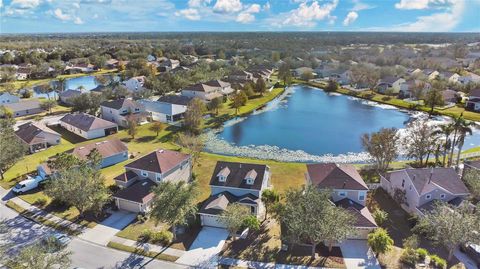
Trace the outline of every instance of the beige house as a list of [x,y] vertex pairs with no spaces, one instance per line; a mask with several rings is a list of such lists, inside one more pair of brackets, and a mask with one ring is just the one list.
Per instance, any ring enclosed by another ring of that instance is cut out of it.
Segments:
[[460,204],[470,194],[460,177],[453,168],[409,168],[390,172],[381,177],[381,187],[385,190],[400,203],[401,207],[408,212],[412,214],[423,215],[425,211],[430,210],[436,201],[443,201],[455,205]]
[[122,210],[140,213],[144,213],[150,210],[153,196],[154,198],[153,189],[159,182],[177,182],[181,181],[188,182],[191,180],[192,172],[192,163],[190,155],[170,150],[158,149],[126,165],[125,166],[125,172],[114,178],[116,185],[122,189],[113,195],[117,207]]
[[43,150],[51,146],[59,144],[61,140],[61,135],[41,123],[29,122],[19,126],[15,133],[17,137],[21,139],[21,141],[27,145],[31,154],[38,151]]
[[367,197],[368,187],[353,165],[346,164],[322,163],[317,164],[307,164],[306,182],[316,187],[321,190],[324,189],[331,190],[331,200],[336,206],[343,207],[354,215],[356,219],[355,227],[358,232],[350,237],[352,239],[366,239],[371,231],[378,227],[373,217],[367,207],[365,206]]

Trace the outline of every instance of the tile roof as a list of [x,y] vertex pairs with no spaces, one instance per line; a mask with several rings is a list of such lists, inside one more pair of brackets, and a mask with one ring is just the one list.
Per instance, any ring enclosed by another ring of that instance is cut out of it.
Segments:
[[345,198],[336,202],[335,201],[335,205],[343,208],[347,210],[354,215],[356,219],[355,226],[356,227],[370,228],[374,228],[378,227],[373,217],[367,207],[361,205],[347,198]]
[[79,158],[85,160],[88,156],[92,150],[97,149],[100,154],[104,159],[118,154],[123,152],[127,152],[128,150],[127,146],[121,141],[117,138],[107,140],[103,141],[89,144],[83,146],[79,146],[74,149],[72,153]]
[[145,155],[134,161],[126,165],[125,164],[125,168],[131,168],[136,169],[158,173],[164,173],[169,171],[186,160],[190,159],[190,155],[170,150],[158,149],[146,155]]
[[73,114],[67,114],[59,120],[68,124],[87,132],[91,130],[104,128],[108,128],[118,126],[115,123],[90,115],[83,113],[77,113]]
[[150,201],[154,196],[153,189],[157,184],[149,179],[144,179],[138,181],[126,188],[120,190],[113,195],[113,197],[122,199],[139,203],[146,203]]
[[362,178],[355,168],[355,167],[349,164],[321,163],[316,164],[307,164],[307,170],[308,174],[312,183],[319,188],[343,189],[356,190],[368,190],[367,186]]
[[28,122],[19,126],[18,125],[18,130],[15,131],[15,134],[22,140],[27,144],[31,145],[45,142],[45,138],[42,136],[38,136],[44,132],[52,134],[61,137],[61,135],[42,124],[40,123]]
[[[261,190],[262,188],[264,176],[268,170],[268,166],[259,164],[242,163],[232,162],[228,162],[218,161],[214,170],[210,181],[210,185],[215,186],[220,186],[237,188]],[[219,181],[218,175],[221,171],[227,167],[231,171],[227,177],[225,182]],[[248,174],[253,177],[256,174],[253,185],[247,184],[245,180]]]

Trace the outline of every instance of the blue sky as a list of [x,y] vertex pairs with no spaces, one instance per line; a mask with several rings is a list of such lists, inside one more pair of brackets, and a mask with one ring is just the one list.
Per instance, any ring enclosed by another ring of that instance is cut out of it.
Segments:
[[348,31],[404,31],[427,32],[455,32],[480,31],[480,0],[0,0],[0,33],[86,32],[139,31]]

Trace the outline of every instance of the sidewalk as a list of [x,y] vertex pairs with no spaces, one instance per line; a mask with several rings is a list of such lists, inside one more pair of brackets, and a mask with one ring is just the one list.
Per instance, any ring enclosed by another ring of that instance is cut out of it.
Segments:
[[146,243],[142,243],[132,240],[115,236],[114,236],[111,241],[112,242],[117,243],[122,245],[136,248],[140,248],[146,251],[148,251],[165,254],[178,257],[182,256],[185,252],[186,251],[165,247],[153,244]]
[[220,257],[219,260],[219,264],[230,266],[247,267],[245,268],[272,269],[327,269],[324,267],[314,267],[299,265],[288,265],[284,264],[266,263],[261,262],[249,261],[240,260],[232,258],[224,257]]

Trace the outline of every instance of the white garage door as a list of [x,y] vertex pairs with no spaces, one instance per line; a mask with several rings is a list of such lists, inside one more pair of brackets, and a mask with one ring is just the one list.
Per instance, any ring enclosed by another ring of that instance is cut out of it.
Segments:
[[217,216],[205,215],[201,215],[202,225],[203,226],[208,226],[212,227],[225,228],[225,226],[221,223],[218,221],[218,217]]
[[136,203],[131,202],[123,200],[117,200],[118,202],[118,207],[119,209],[128,211],[137,213],[140,212],[139,205]]

